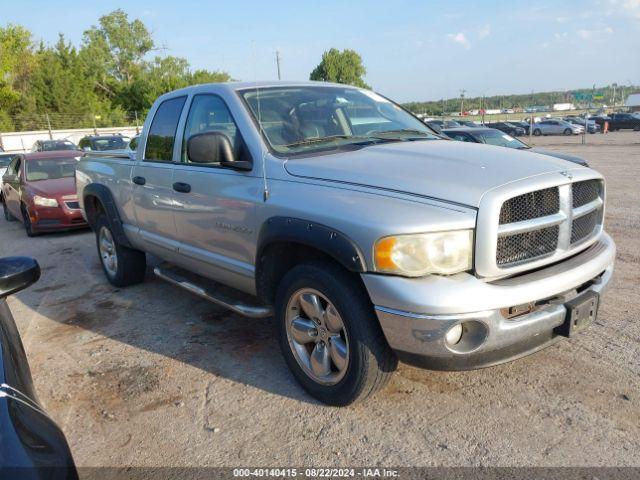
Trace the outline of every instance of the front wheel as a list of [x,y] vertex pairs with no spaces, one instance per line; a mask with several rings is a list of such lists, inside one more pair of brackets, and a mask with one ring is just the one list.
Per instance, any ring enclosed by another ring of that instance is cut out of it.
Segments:
[[358,278],[354,278],[340,267],[329,262],[310,262],[297,266],[287,273],[279,285],[276,300],[276,319],[281,349],[288,365],[297,380],[312,396],[329,405],[344,406],[366,398],[384,386],[397,366],[397,358],[387,343],[368,297]]
[[32,222],[27,209],[25,205],[24,204],[21,206],[21,210],[23,218],[23,222],[27,236],[30,237],[34,237],[38,235],[38,233],[34,230]]
[[119,287],[123,287],[143,282],[146,271],[146,257],[144,252],[128,248],[120,244],[113,233],[106,216],[104,214],[99,216],[96,222],[96,237],[97,247],[103,270],[109,282],[115,286]]
[[566,128],[564,131],[564,135],[568,136],[572,135],[573,132],[572,131],[570,128]]

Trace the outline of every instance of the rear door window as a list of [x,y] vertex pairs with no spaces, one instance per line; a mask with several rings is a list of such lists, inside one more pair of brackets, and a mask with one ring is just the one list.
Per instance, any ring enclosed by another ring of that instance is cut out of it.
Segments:
[[144,157],[144,161],[149,161],[172,162],[173,152],[177,127],[186,98],[186,96],[165,100],[159,107],[150,126],[149,133],[147,139]]

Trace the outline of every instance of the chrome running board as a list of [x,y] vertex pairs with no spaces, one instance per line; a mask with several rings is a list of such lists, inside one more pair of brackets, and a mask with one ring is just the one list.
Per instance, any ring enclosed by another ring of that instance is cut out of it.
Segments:
[[[210,288],[197,284],[195,279],[186,277],[196,277],[196,275],[189,272],[180,272],[178,268],[168,264],[163,264],[154,268],[154,274],[160,278],[168,282],[184,289],[198,296],[221,306],[241,315],[251,318],[265,318],[273,315],[273,311],[271,307],[265,306],[257,306],[251,305],[232,299],[225,295]],[[208,280],[201,277],[203,282]],[[212,280],[208,282],[214,283]]]

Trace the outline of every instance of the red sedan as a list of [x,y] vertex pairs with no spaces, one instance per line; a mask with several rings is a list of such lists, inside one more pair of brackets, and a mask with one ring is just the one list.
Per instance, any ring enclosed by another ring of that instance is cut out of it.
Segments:
[[33,236],[46,231],[66,230],[88,226],[81,214],[76,193],[75,180],[75,168],[79,157],[68,151],[53,151],[24,154],[19,155],[11,161],[3,177],[2,196],[5,219],[9,221],[17,218],[23,221],[28,236]]

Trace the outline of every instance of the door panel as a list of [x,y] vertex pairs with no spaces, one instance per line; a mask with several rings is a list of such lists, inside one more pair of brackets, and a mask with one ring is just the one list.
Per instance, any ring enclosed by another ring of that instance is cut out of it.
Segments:
[[253,294],[255,287],[253,266],[257,233],[254,226],[256,203],[262,196],[262,180],[252,172],[242,172],[222,167],[217,163],[204,164],[192,162],[187,153],[188,139],[194,135],[210,132],[216,132],[225,134],[233,147],[235,157],[240,160],[252,160],[233,118],[223,99],[215,94],[200,94],[193,97],[185,123],[181,154],[181,163],[174,166],[174,182],[189,185],[189,193],[174,192],[175,224],[181,240],[180,249],[181,261],[184,266],[203,275]]
[[151,251],[157,251],[158,246],[163,249],[176,250],[178,245],[177,236],[173,215],[173,164],[140,162],[132,168],[132,178],[141,177],[145,182],[143,186],[132,182],[136,221],[140,231],[140,235]]
[[172,259],[171,253],[176,253],[179,244],[174,221],[173,202],[174,195],[173,184],[173,161],[178,159],[175,146],[176,131],[187,96],[180,96],[163,101],[155,112],[147,135],[143,158],[134,165],[131,172],[131,184],[133,189],[134,209],[140,236],[145,244],[146,249],[168,260]]
[[223,282],[245,291],[253,291],[254,259],[257,234],[254,227],[256,202],[262,192],[261,178],[229,170],[188,165],[178,165],[174,171],[174,181],[191,185],[190,193],[176,193],[174,197],[176,228],[181,237],[180,254],[185,266],[215,280]]

